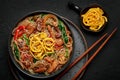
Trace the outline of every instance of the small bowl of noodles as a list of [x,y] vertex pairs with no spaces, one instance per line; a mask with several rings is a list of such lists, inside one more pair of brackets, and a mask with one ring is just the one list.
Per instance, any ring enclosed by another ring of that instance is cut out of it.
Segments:
[[93,32],[98,32],[102,31],[105,26],[106,25],[108,21],[108,17],[106,13],[100,5],[96,4],[94,4],[90,5],[90,6],[86,8],[81,11],[81,16],[80,14],[81,18],[81,23],[83,28],[88,31]]
[[53,77],[58,74],[63,70],[66,68],[70,61],[74,47],[73,44],[74,42],[71,30],[70,31],[69,27],[65,21],[58,15],[52,12],[48,11],[36,11],[25,16],[21,19],[18,22],[13,29],[11,33],[9,43],[9,47],[10,57],[12,61],[18,70],[27,76],[33,79],[47,79]]

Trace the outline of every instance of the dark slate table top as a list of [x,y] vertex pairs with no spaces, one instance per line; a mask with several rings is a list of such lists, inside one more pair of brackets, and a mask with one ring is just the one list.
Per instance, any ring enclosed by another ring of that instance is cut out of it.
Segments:
[[[93,3],[97,3],[101,5],[105,10],[108,14],[109,18],[109,22],[105,29],[102,33],[96,34],[92,34],[87,32],[82,29],[80,24],[79,15],[75,12],[73,10],[69,9],[67,5],[69,0],[0,0],[0,79],[9,80],[15,80],[13,76],[10,71],[8,64],[8,55],[9,57],[8,48],[8,37],[11,30],[14,25],[17,21],[19,19],[28,13],[33,11],[40,10],[47,10],[52,11],[62,16],[67,18],[76,24],[80,29],[85,37],[89,47],[99,38],[105,33],[108,32],[110,32],[114,29],[112,28],[118,27],[118,29],[116,33],[109,41],[100,52],[89,65],[86,70],[81,80],[120,80],[120,51],[119,53],[120,45],[120,4],[120,0],[71,0],[82,8],[86,7],[88,5]],[[93,53],[94,52],[90,52],[89,56],[91,56]],[[95,49],[92,50],[95,51]]]

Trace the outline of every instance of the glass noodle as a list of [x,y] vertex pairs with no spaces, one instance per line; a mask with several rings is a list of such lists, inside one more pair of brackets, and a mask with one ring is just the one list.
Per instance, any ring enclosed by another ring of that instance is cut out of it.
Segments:
[[56,16],[52,14],[40,14],[36,15],[30,16],[27,17],[23,20],[17,24],[16,29],[15,27],[12,33],[13,37],[11,43],[12,50],[16,61],[20,64],[22,68],[28,71],[32,74],[41,73],[45,73],[46,75],[51,74],[56,71],[62,68],[66,63],[68,61],[73,48],[73,39],[71,35],[71,33],[67,27],[62,20],[61,20]]

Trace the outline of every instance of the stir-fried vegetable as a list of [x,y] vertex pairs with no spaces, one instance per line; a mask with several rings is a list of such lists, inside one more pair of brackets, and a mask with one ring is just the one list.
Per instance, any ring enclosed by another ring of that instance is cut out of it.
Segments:
[[53,52],[48,52],[47,55],[49,56],[55,53]]
[[14,42],[14,53],[17,59],[19,60],[20,56],[20,53],[16,44]]
[[25,26],[20,26],[15,30],[14,39],[15,41],[18,37],[22,36],[24,32]]
[[45,14],[40,14],[41,19],[44,15],[47,15]]
[[27,45],[29,45],[29,40],[26,35],[27,34],[23,34],[23,38],[26,42]]
[[66,49],[65,57],[68,58],[69,57],[68,48],[64,48]]
[[58,26],[62,33],[62,35],[63,39],[66,44],[68,43],[68,38],[65,30],[65,26],[63,25],[62,21],[59,20],[59,25]]
[[36,61],[39,61],[37,59],[33,58],[33,62],[36,63]]

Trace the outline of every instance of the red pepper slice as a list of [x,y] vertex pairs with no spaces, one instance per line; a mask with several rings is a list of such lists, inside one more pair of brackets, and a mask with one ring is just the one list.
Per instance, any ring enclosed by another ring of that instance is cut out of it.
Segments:
[[22,36],[23,32],[24,34],[25,26],[20,26],[15,30],[14,39],[15,41],[18,37]]
[[18,35],[19,30],[17,30],[15,31],[14,40],[16,40]]
[[25,26],[19,26],[19,30],[24,30],[25,28]]

